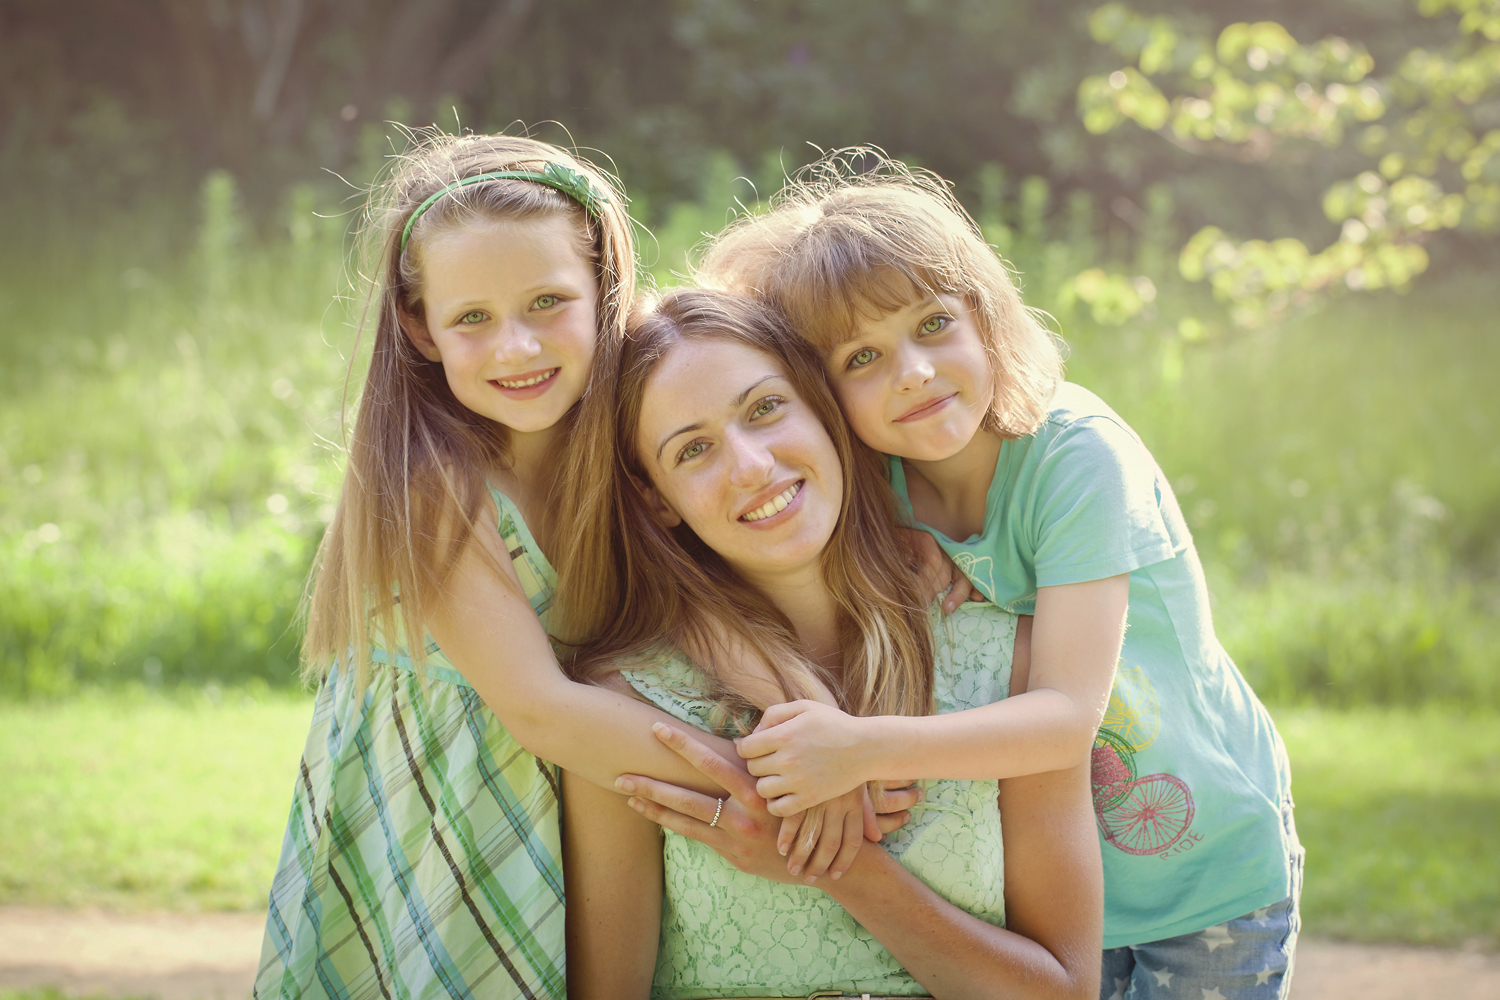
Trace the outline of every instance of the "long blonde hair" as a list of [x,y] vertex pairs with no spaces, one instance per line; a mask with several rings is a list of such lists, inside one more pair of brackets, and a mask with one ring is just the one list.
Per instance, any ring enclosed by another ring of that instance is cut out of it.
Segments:
[[[596,568],[567,567],[557,598],[562,617],[584,639],[568,666],[574,677],[595,680],[635,658],[658,653],[665,647],[722,654],[728,636],[768,664],[787,698],[807,697],[809,678],[818,677],[832,689],[844,709],[854,714],[925,714],[931,711],[933,645],[927,613],[895,531],[898,508],[877,456],[854,439],[827,384],[818,354],[772,310],[747,297],[703,289],[678,289],[632,315],[620,357],[613,424],[614,460],[590,473],[612,488],[615,503],[595,509],[593,523],[577,523],[577,537],[593,539],[593,551],[576,551]],[[636,437],[645,390],[664,359],[679,343],[718,340],[742,344],[774,358],[832,438],[845,475],[838,522],[822,556],[822,570],[837,607],[844,665],[835,677],[812,663],[787,618],[684,526],[667,529],[651,513],[641,490],[650,480],[638,453]],[[753,706],[717,673],[711,656],[699,664],[718,684],[719,702],[739,717]]]
[[[319,548],[307,598],[307,631],[303,646],[303,677],[315,680],[338,658],[361,685],[367,679],[369,647],[401,636],[420,668],[429,609],[473,534],[482,506],[489,502],[485,473],[508,462],[507,428],[464,407],[450,391],[441,363],[426,360],[402,331],[402,322],[423,322],[422,250],[433,236],[473,218],[521,221],[563,216],[575,223],[583,255],[594,264],[599,290],[595,360],[582,400],[569,411],[552,506],[563,524],[571,507],[588,502],[565,486],[585,482],[584,457],[598,450],[599,419],[579,419],[588,410],[609,407],[609,392],[597,373],[613,371],[635,280],[634,252],[624,196],[608,175],[558,147],[524,137],[500,135],[452,135],[423,131],[373,195],[362,226],[363,257],[374,262],[360,334],[373,327],[372,354],[347,448],[348,466],[336,512]],[[540,171],[552,162],[582,173],[605,199],[594,214],[555,188],[524,179],[494,179],[449,191],[420,216],[403,246],[402,234],[415,210],[431,196],[460,179],[499,170]]]
[[985,427],[1008,439],[1034,432],[1063,373],[1060,343],[1022,302],[1009,268],[985,242],[982,233],[942,179],[931,172],[913,169],[869,146],[837,150],[799,171],[772,200],[769,213],[743,216],[709,243],[695,275],[700,283],[756,295],[786,314],[793,328],[825,352],[852,337],[861,317],[879,317],[940,292],[963,296],[972,308],[991,363],[993,390]]

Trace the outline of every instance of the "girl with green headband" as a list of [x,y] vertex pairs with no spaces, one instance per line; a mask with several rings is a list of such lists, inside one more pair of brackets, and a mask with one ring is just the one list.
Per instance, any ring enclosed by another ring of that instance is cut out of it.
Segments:
[[[375,341],[348,448],[348,473],[310,583],[304,672],[319,690],[275,880],[255,998],[462,996],[482,987],[487,997],[564,997],[564,929],[558,766],[606,787],[623,771],[651,774],[722,795],[652,736],[651,724],[667,715],[615,691],[571,681],[561,673],[548,634],[566,636],[566,609],[554,605],[559,570],[584,582],[606,571],[589,540],[571,530],[602,497],[586,472],[611,443],[586,414],[609,402],[594,373],[613,371],[636,278],[630,223],[622,194],[604,173],[554,146],[518,136],[423,136],[378,192],[363,229],[376,266],[364,321]],[[796,853],[848,859],[860,841],[861,796],[850,796],[827,811],[827,827],[805,831]]]

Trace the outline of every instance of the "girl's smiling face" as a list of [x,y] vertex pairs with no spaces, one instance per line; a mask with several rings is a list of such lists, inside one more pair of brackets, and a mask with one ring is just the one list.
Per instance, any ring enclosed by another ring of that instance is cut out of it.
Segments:
[[756,584],[821,567],[819,559],[840,517],[844,477],[835,446],[811,407],[804,404],[777,359],[728,339],[681,342],[671,349],[644,390],[636,436],[636,450],[650,478],[662,518],[669,524],[684,523],[748,582]]
[[550,430],[585,391],[595,347],[598,286],[594,268],[582,251],[576,222],[564,215],[524,221],[475,220],[432,236],[422,246],[423,301],[425,320],[404,324],[413,343],[429,360],[442,362],[449,387],[464,406],[523,435]]
[[862,318],[853,337],[824,354],[833,389],[857,438],[878,451],[918,461],[939,461],[956,455],[979,432],[993,399],[993,379],[990,359],[976,325],[976,319],[962,296],[941,293],[876,318]]

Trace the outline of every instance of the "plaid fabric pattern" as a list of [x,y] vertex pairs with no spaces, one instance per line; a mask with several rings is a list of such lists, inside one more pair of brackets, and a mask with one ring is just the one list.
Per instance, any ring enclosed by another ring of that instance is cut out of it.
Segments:
[[[434,644],[428,645],[425,691],[404,654],[374,650],[371,681],[361,693],[334,669],[319,689],[271,899],[253,1000],[408,1000],[414,998],[562,1000],[565,996],[564,911],[557,770],[521,748]],[[544,617],[556,577],[508,498],[495,491],[502,535],[534,609]]]

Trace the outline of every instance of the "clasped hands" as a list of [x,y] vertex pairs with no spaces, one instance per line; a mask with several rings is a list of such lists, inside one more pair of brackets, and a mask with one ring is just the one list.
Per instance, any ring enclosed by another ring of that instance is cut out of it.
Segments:
[[757,778],[756,789],[773,815],[789,817],[859,789],[881,774],[880,742],[874,730],[876,720],[851,716],[837,708],[809,699],[769,706],[753,734],[734,741],[739,754],[745,760],[748,773]]
[[[865,838],[874,840],[905,825],[923,793],[909,781],[885,781],[879,814],[871,805],[863,783],[803,810],[774,813],[756,787],[762,781],[683,731],[658,722],[653,728],[656,736],[709,779],[729,792],[721,808],[717,798],[644,776],[624,774],[616,782],[616,788],[630,795],[629,804],[649,819],[674,832],[707,844],[741,871],[785,883],[815,884],[825,872],[835,881],[847,871]],[[779,718],[795,719],[813,707],[847,718],[842,712],[814,702],[798,702],[776,707]],[[822,835],[825,810],[844,824],[843,836],[837,839]]]
[[[731,795],[720,810],[718,800],[650,778],[624,774],[615,785],[632,796],[631,805],[665,828],[708,844],[738,868],[781,881],[802,880],[811,885],[825,873],[838,880],[853,861],[865,839],[875,841],[909,821],[909,811],[923,796],[910,780],[882,781],[873,804],[866,783],[882,772],[876,755],[880,742],[871,720],[853,717],[832,706],[808,699],[768,706],[754,733],[735,742],[748,774],[685,733],[658,722],[656,736]],[[951,614],[964,599],[984,600],[926,532],[906,529],[899,531],[923,592],[942,600],[942,613]],[[776,871],[760,870],[766,860]],[[720,821],[710,825],[717,810]]]

